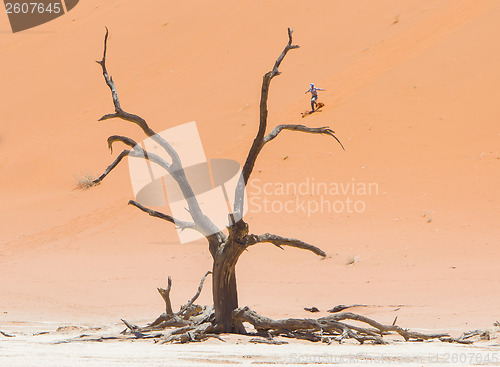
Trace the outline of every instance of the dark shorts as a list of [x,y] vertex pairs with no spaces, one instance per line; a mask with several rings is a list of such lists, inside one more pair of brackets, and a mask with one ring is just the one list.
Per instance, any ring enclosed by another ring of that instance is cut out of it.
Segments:
[[314,95],[311,97],[311,101],[314,102],[317,100],[318,96],[319,95]]

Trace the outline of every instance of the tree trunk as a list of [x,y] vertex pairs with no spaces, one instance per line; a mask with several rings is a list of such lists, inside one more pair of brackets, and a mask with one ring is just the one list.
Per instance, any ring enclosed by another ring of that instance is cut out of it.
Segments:
[[219,266],[217,267],[214,263],[213,291],[214,305],[215,311],[216,323],[222,332],[233,332],[232,311],[238,308],[238,303],[235,272],[235,268],[227,269],[223,269]]
[[235,267],[242,250],[238,244],[232,241],[229,241],[222,245],[225,247],[215,255],[213,267],[213,297],[215,312],[216,324],[218,329],[222,332],[229,332],[242,333],[244,330],[241,323],[233,324],[232,315],[233,310],[238,309],[238,300]]

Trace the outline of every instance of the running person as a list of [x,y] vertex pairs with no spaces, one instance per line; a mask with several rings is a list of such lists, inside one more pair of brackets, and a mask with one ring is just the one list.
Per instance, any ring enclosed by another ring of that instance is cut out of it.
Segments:
[[311,92],[311,103],[312,111],[310,112],[314,112],[315,111],[316,101],[318,97],[318,91],[325,91],[325,89],[323,89],[315,87],[313,83],[311,83],[310,86],[309,90],[308,90],[304,93],[306,94],[309,92]]

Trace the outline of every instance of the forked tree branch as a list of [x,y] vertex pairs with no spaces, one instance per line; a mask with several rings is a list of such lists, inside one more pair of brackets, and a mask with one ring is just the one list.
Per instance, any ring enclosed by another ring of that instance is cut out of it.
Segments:
[[156,211],[146,207],[139,203],[133,200],[129,200],[128,204],[136,207],[142,211],[149,214],[151,216],[165,220],[174,224],[179,228],[183,230],[186,229],[197,229],[195,223],[183,221],[175,218],[171,216],[158,211]]
[[261,89],[260,110],[260,118],[259,129],[256,137],[254,140],[242,170],[241,176],[237,184],[235,196],[234,211],[237,215],[238,218],[242,218],[244,195],[244,189],[252,172],[257,158],[264,144],[264,139],[267,126],[268,109],[267,108],[269,89],[270,84],[272,79],[280,73],[278,68],[288,52],[293,49],[299,48],[299,46],[292,44],[293,40],[292,39],[293,29],[288,28],[288,42],[284,49],[275,62],[273,69],[264,75]]
[[201,280],[198,288],[197,291],[194,296],[190,299],[186,305],[182,306],[180,310],[176,313],[176,315],[180,315],[185,311],[196,301],[200,294],[202,290],[204,283],[205,280],[208,275],[213,273],[211,271],[207,271]]
[[292,45],[292,39],[293,29],[289,28],[288,29],[288,34],[289,40],[285,48],[278,58],[275,63],[272,71],[271,72],[271,79],[275,76],[280,74],[279,70],[278,69],[281,63],[289,50],[298,48],[301,46],[297,45]]
[[113,153],[113,149],[112,147],[113,143],[117,142],[121,142],[133,148],[137,147],[135,146],[141,147],[132,139],[124,136],[114,135],[109,137],[108,136],[107,143],[111,153]]
[[369,325],[377,329],[382,336],[385,333],[391,332],[395,332],[403,337],[407,341],[411,339],[423,339],[423,340],[439,338],[449,336],[449,334],[445,333],[426,334],[405,329],[398,326],[393,323],[393,325],[385,325],[378,322],[365,316],[356,314],[350,312],[346,312],[333,315],[318,319],[318,321],[326,322],[348,320],[358,321]]
[[326,126],[325,127],[313,128],[302,125],[290,124],[283,124],[275,127],[264,139],[264,144],[269,142],[275,138],[276,138],[279,133],[283,130],[289,130],[302,132],[316,134],[323,134],[328,135],[332,137],[337,140],[337,141],[341,146],[343,150],[346,150],[338,138],[334,135],[334,131]]
[[144,149],[138,144],[134,140],[124,136],[114,135],[109,137],[107,141],[109,149],[110,149],[112,153],[112,144],[116,142],[121,142],[129,146],[133,147],[133,151],[129,153],[130,156],[139,158],[143,158],[157,164],[164,169],[173,176],[175,172],[172,168],[172,164],[168,162],[157,154],[151,153]]
[[[175,331],[170,334],[171,335],[175,333],[184,332],[183,328],[189,330],[196,328],[192,324],[197,325],[206,321],[213,315],[213,308],[204,307],[204,308],[198,305],[193,305],[196,300],[199,296],[202,290],[204,282],[207,276],[213,272],[208,271],[202,278],[195,294],[188,302],[186,305],[182,306],[178,312],[173,313],[171,305],[170,294],[172,284],[172,280],[170,276],[168,278],[168,284],[166,289],[157,288],[160,294],[164,300],[166,305],[166,312],[158,317],[158,318],[147,326],[140,329],[141,332],[148,332],[156,330],[161,330],[165,328],[172,327],[182,326],[182,328]],[[191,321],[185,321],[189,319]]]
[[[188,204],[190,214],[195,222],[206,236],[210,235],[214,233],[222,240],[225,236],[207,216],[203,214],[193,190],[187,179],[182,163],[179,156],[173,147],[162,137],[149,127],[145,119],[137,115],[129,113],[123,110],[120,103],[116,87],[112,77],[110,77],[106,66],[107,43],[109,34],[107,26],[104,41],[104,48],[102,60],[96,62],[101,66],[105,81],[111,91],[113,102],[115,109],[115,113],[104,115],[99,121],[114,118],[120,118],[138,125],[148,137],[150,137],[164,149],[168,153],[173,162],[169,165],[169,172],[178,184]],[[130,156],[138,156],[137,148],[130,152]],[[147,158],[153,161],[151,153]]]
[[168,278],[168,284],[166,289],[161,288],[157,288],[158,291],[164,300],[166,305],[166,314],[172,316],[173,314],[172,305],[171,307],[170,293],[172,284],[172,280],[170,276]]
[[131,114],[124,111],[121,107],[117,91],[112,77],[110,77],[106,67],[107,42],[109,34],[108,28],[106,26],[106,32],[104,42],[104,46],[103,57],[100,61],[96,61],[102,68],[104,78],[109,88],[110,88],[115,109],[115,114],[109,114],[105,115],[98,121],[100,121],[112,118],[121,118],[128,121],[132,122],[138,125],[143,130],[146,135],[151,136],[157,134],[151,129],[150,129],[146,121],[141,117],[137,115]]
[[283,237],[268,233],[261,235],[256,235],[252,234],[245,236],[244,240],[247,247],[260,243],[271,243],[280,248],[283,249],[282,245],[283,246],[288,246],[310,251],[317,255],[322,257],[326,257],[326,253],[319,248],[313,245],[309,244],[297,239]]
[[280,73],[278,69],[289,50],[300,47],[292,44],[292,38],[293,30],[288,27],[288,42],[284,49],[276,61],[272,70],[264,75],[261,89],[260,110],[260,120],[258,133],[254,140],[242,170],[241,176],[237,184],[235,195],[234,212],[239,220],[242,218],[244,202],[244,190],[255,165],[258,155],[266,143],[272,140],[283,130],[290,130],[316,134],[324,134],[329,135],[336,139],[343,149],[345,149],[339,139],[335,136],[333,131],[327,127],[314,128],[310,128],[303,125],[285,124],[276,126],[266,137],[267,120],[268,114],[267,106],[270,84],[272,79]]
[[[99,184],[119,163],[125,156],[128,156],[145,159],[157,164],[171,174],[171,165],[162,158],[154,153],[150,153],[145,150],[132,139],[123,136],[113,135],[108,138],[108,146],[112,152],[112,144],[115,142],[121,142],[134,148],[131,150],[124,150],[99,178],[93,181],[94,185]],[[159,218],[170,222],[176,225],[182,230],[187,229],[193,229],[205,235],[205,233],[196,223],[179,220],[169,215],[148,208],[133,200],[130,200],[128,205],[132,205],[147,213],[151,216]]]
[[113,163],[109,165],[103,174],[97,179],[92,182],[94,186],[95,185],[99,184],[121,161],[125,156],[130,156],[139,158],[143,158],[151,161],[159,165],[170,173],[170,164],[158,155],[150,153],[146,151],[132,139],[123,136],[113,135],[108,138],[108,147],[112,153],[112,144],[115,142],[121,142],[133,148],[133,150],[125,150],[117,157]]
[[183,170],[182,164],[178,155],[174,148],[164,139],[152,129],[149,126],[145,119],[137,115],[129,113],[123,110],[120,103],[117,90],[113,78],[109,74],[106,66],[107,44],[109,33],[107,26],[104,42],[103,58],[99,61],[95,61],[101,66],[105,81],[111,91],[113,102],[115,109],[115,113],[104,115],[99,121],[115,118],[120,118],[138,125],[148,137],[150,137],[165,149],[165,150],[171,157],[176,170]]

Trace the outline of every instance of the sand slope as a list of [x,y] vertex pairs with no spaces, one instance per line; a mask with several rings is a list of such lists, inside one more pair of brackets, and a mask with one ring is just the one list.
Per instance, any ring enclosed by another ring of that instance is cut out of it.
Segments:
[[[286,27],[295,27],[294,41],[302,47],[289,53],[271,87],[269,127],[285,122],[332,127],[346,147],[345,153],[331,138],[286,132],[266,147],[258,160],[250,195],[258,198],[264,183],[279,184],[306,182],[375,185],[372,193],[330,195],[325,199],[362,201],[364,212],[265,213],[252,206],[247,218],[254,233],[271,232],[304,239],[323,248],[331,256],[324,261],[296,250],[284,251],[264,245],[245,253],[238,266],[240,303],[272,316],[303,315],[302,307],[314,305],[324,310],[338,304],[405,305],[364,310],[388,322],[398,315],[401,326],[457,329],[487,327],[499,316],[498,276],[500,195],[499,106],[496,99],[500,76],[500,50],[490,39],[498,30],[500,3],[490,0],[379,1],[317,1],[313,4],[301,1],[221,1],[217,7],[208,2],[108,1],[82,1],[70,14],[29,31],[11,35],[5,14],[0,16],[0,47],[2,119],[0,134],[0,200],[3,204],[0,245],[0,318],[7,320],[116,320],[120,317],[142,319],[154,317],[163,307],[154,287],[165,285],[168,274],[174,278],[173,302],[178,306],[193,293],[201,276],[212,264],[204,241],[180,246],[173,228],[126,205],[132,194],[126,163],[116,169],[103,185],[87,191],[74,190],[76,176],[100,174],[119,152],[109,155],[105,138],[115,133],[142,140],[140,129],[121,121],[96,122],[101,115],[112,112],[111,98],[95,60],[101,57],[105,25],[110,29],[108,64],[125,110],[142,115],[158,131],[195,119],[208,157],[243,161],[257,130],[260,83],[286,42]],[[310,106],[305,91],[311,81],[328,90],[319,97],[326,105],[323,112],[301,119],[299,114]],[[264,196],[277,203],[295,199],[293,194],[277,195]],[[299,199],[318,203],[322,195],[307,193]],[[210,302],[210,293],[205,291],[200,300]]]

